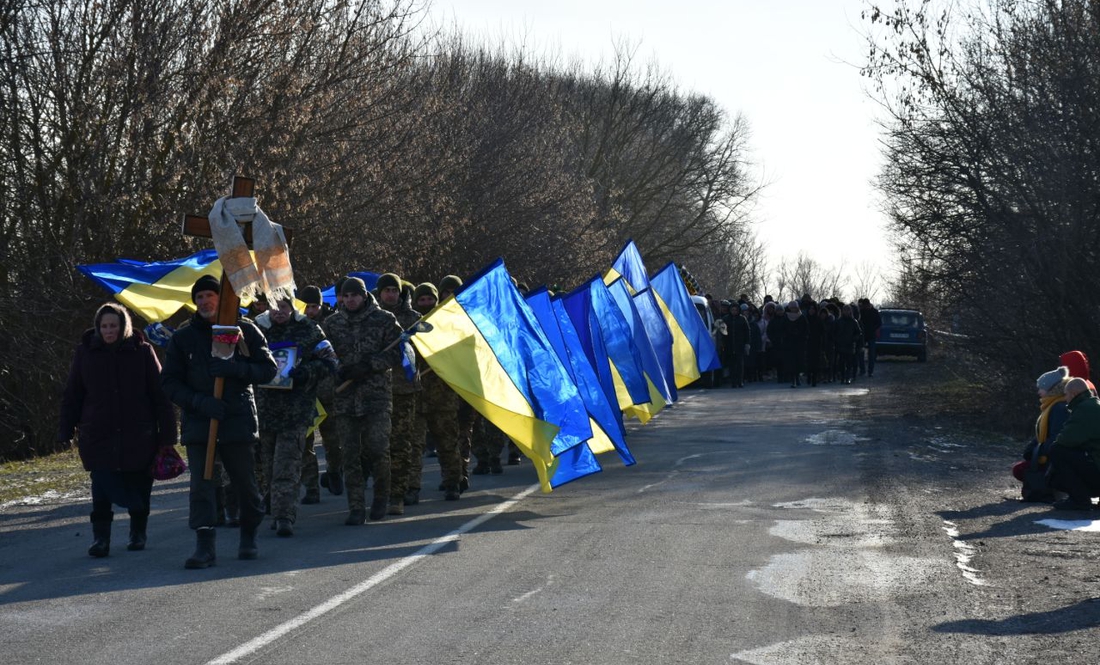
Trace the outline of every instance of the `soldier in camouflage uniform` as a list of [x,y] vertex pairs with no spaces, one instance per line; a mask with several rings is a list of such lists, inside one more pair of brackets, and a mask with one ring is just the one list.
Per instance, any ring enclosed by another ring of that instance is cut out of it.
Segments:
[[[416,428],[415,440],[422,448],[426,432],[430,432],[434,438],[442,475],[442,488],[445,500],[457,500],[468,481],[462,476],[462,464],[458,446],[458,425],[457,420],[458,396],[435,372],[421,375],[422,390]],[[423,283],[414,290],[414,301],[417,311],[423,315],[432,310],[437,302],[437,292],[433,284]],[[410,490],[419,493],[422,458],[419,449],[414,452],[414,462],[408,477]]]
[[[315,504],[320,502],[320,480],[319,467],[315,449],[315,445],[317,430],[308,432],[302,459],[302,471],[301,484],[306,490],[301,504]],[[305,304],[304,315],[318,325],[333,311],[324,305],[320,289],[316,286],[305,286],[297,297]],[[331,396],[333,388],[334,373],[326,373],[316,384],[317,399],[328,414],[332,403]],[[337,443],[329,447],[329,442],[335,442],[336,436],[331,417],[326,417],[321,423],[322,436],[327,430],[331,435],[331,439],[326,442],[326,456],[330,471],[333,465],[332,458],[339,460],[339,448]],[[322,391],[326,392],[327,400],[322,399]],[[331,448],[337,449],[335,454],[331,454]],[[326,482],[326,486],[331,490],[331,485]]]
[[349,510],[345,525],[362,525],[366,519],[364,469],[368,467],[374,478],[370,520],[381,520],[388,509],[391,475],[389,448],[392,404],[391,383],[393,366],[400,361],[401,350],[398,344],[402,330],[393,315],[380,308],[361,279],[350,277],[343,284],[344,308],[326,319],[322,326],[340,360],[340,366],[334,408],[342,448]]
[[[421,387],[418,371],[410,381],[400,360],[393,368],[392,394],[393,398],[392,425],[390,438],[391,482],[388,514],[399,515],[404,514],[404,502],[410,470],[413,465],[412,457],[414,448],[413,441]],[[379,277],[376,287],[381,307],[395,315],[400,327],[407,330],[418,322],[421,316],[412,307],[412,287],[406,289],[397,275],[388,273]],[[408,348],[415,364],[415,353],[408,344]]]
[[502,452],[508,442],[507,436],[498,428],[478,413],[474,429],[473,442],[473,453],[477,459],[477,463],[472,471],[473,475],[483,475],[491,473],[497,475],[504,473],[501,462]]
[[270,506],[277,535],[284,537],[292,536],[296,513],[303,451],[306,446],[305,432],[314,419],[317,381],[323,376],[337,371],[336,357],[321,328],[307,317],[295,311],[290,300],[281,300],[275,308],[259,316],[256,321],[274,354],[285,348],[295,348],[297,363],[288,373],[293,382],[291,389],[269,388],[260,387],[258,392],[259,429],[264,475],[269,480]]
[[[471,458],[472,446],[475,424],[480,416],[472,406],[464,400],[459,399],[457,418],[459,447],[462,469],[463,486],[468,488],[469,463]],[[441,279],[439,289],[439,302],[453,295],[454,291],[463,285],[462,279],[455,275],[446,275]]]

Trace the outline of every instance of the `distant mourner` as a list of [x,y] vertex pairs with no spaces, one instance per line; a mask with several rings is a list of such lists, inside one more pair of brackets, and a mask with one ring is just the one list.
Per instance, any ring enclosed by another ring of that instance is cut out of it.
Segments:
[[152,483],[151,466],[159,446],[173,446],[176,440],[176,423],[173,409],[160,385],[161,366],[152,348],[140,331],[133,331],[128,311],[115,303],[106,303],[96,311],[93,328],[85,332],[75,351],[62,402],[59,439],[67,443],[78,432],[78,450],[84,467],[91,475],[92,505],[91,519],[94,542],[87,552],[94,557],[106,557],[109,553],[114,504],[128,509],[130,518],[129,550],[141,550],[145,547]]

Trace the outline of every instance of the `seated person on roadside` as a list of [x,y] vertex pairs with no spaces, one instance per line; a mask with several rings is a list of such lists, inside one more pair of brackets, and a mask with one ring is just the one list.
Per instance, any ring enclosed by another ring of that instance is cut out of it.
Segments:
[[1022,460],[1013,465],[1012,470],[1014,477],[1023,483],[1021,490],[1021,500],[1027,502],[1050,502],[1054,499],[1047,477],[1049,466],[1050,448],[1070,415],[1064,397],[1065,386],[1070,382],[1069,370],[1063,366],[1039,376],[1036,382],[1041,412],[1035,424],[1034,435],[1023,451]]
[[1100,401],[1089,390],[1084,379],[1074,378],[1068,382],[1065,388],[1065,395],[1070,415],[1051,448],[1051,464],[1050,483],[1052,488],[1067,493],[1068,498],[1055,502],[1054,507],[1058,509],[1079,510],[1091,510],[1091,497],[1100,496]]

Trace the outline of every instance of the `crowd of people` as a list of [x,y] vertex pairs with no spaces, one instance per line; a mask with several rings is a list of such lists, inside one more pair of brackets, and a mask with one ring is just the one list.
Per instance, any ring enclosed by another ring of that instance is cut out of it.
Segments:
[[1021,501],[1052,503],[1054,508],[1061,510],[1088,511],[1093,509],[1092,498],[1100,497],[1100,406],[1095,385],[1089,380],[1090,370],[1088,358],[1079,350],[1061,354],[1059,367],[1041,375],[1036,382],[1041,412],[1035,423],[1034,434],[1022,452],[1022,459],[1013,466],[1012,473],[1021,483]]
[[[293,537],[298,505],[320,502],[322,486],[333,495],[346,495],[348,511],[343,524],[355,526],[401,513],[419,503],[426,440],[440,465],[442,499],[454,502],[470,487],[469,475],[501,474],[505,449],[511,465],[521,461],[505,435],[470,408],[401,341],[403,332],[463,284],[457,276],[415,286],[390,273],[380,276],[372,292],[359,277],[346,277],[336,284],[336,307],[324,304],[319,287],[305,286],[297,294],[305,309],[299,313],[289,299],[269,304],[261,299],[237,323],[239,332],[222,358],[211,354],[225,332],[215,327],[221,298],[221,281],[205,275],[190,290],[196,313],[169,338],[162,365],[143,332],[134,329],[127,309],[110,302],[100,307],[76,349],[62,401],[59,440],[69,442],[76,435],[80,457],[91,478],[93,543],[87,552],[94,557],[109,556],[114,506],[126,507],[130,516],[129,550],[145,548],[153,480],[150,469],[159,452],[180,442],[185,447],[190,469],[188,526],[195,532],[195,549],[183,565],[199,570],[216,564],[216,527],[239,527],[238,559],[258,557],[257,532],[267,514],[278,537]],[[216,466],[208,480],[204,473],[211,420],[217,420]],[[327,469],[320,474],[313,428],[320,411],[326,415],[317,428],[324,445]],[[216,397],[215,380],[221,379],[223,391]]]
[[783,305],[767,295],[759,307],[742,294],[737,301],[723,300],[716,304],[715,338],[723,367],[713,375],[711,385],[715,387],[727,384],[734,388],[744,387],[746,382],[774,381],[789,384],[793,388],[831,383],[850,384],[857,376],[873,377],[876,363],[876,338],[882,322],[878,311],[866,297],[848,305],[838,298],[814,301],[808,293]]

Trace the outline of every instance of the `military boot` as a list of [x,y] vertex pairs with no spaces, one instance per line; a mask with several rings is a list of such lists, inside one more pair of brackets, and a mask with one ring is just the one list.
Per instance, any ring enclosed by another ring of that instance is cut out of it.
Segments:
[[216,533],[213,527],[201,527],[196,530],[196,548],[194,552],[185,562],[185,568],[190,569],[202,569],[214,566],[216,561],[215,546],[215,541]]
[[370,520],[375,521],[383,519],[387,513],[389,504],[388,497],[384,496],[378,496],[373,499],[371,505],[369,515]]
[[240,537],[238,553],[238,559],[245,560],[257,559],[258,555],[258,549],[256,541],[256,534],[258,525],[251,525],[247,526],[242,523],[240,531]]
[[92,528],[94,541],[88,550],[89,555],[96,558],[101,558],[109,556],[111,526],[112,524],[111,520],[100,520],[92,522]]

